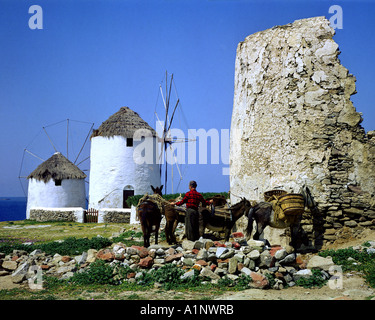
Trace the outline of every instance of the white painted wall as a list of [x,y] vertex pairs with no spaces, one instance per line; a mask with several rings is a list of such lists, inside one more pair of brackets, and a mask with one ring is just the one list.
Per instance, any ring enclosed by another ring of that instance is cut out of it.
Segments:
[[126,147],[126,138],[121,136],[107,137],[98,136],[91,139],[90,170],[89,201],[89,208],[101,209],[102,208],[123,208],[123,188],[129,190],[129,186],[133,187],[135,195],[139,194],[152,193],[151,185],[156,186],[160,186],[160,177],[159,166],[156,162],[156,150],[155,145],[156,138],[153,138],[154,146],[152,151],[154,160],[151,164],[144,163],[139,165],[136,160],[142,156],[135,154],[135,161],[133,158],[133,152],[141,142],[134,141],[134,147]]
[[26,218],[29,219],[30,215],[30,209],[39,207],[50,208],[56,208],[77,207],[86,208],[86,198],[85,183],[84,179],[63,179],[60,186],[56,186],[53,178],[46,183],[33,178],[29,180],[28,190],[27,207]]
[[139,226],[140,222],[138,218],[136,210],[136,206],[132,205],[131,208],[130,224],[138,224]]

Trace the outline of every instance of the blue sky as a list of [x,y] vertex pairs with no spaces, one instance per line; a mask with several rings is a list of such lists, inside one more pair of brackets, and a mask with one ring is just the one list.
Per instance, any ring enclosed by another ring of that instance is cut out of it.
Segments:
[[[21,175],[26,175],[41,162],[27,153],[21,166],[25,147],[45,159],[55,152],[42,128],[55,123],[60,123],[45,129],[64,154],[67,126],[66,118],[83,122],[70,121],[70,157],[75,158],[93,122],[95,128],[123,106],[128,106],[155,128],[154,111],[160,112],[158,96],[159,86],[167,69],[173,75],[186,122],[181,122],[186,128],[229,129],[233,104],[234,66],[237,44],[252,33],[312,16],[333,16],[328,11],[331,5],[340,5],[343,10],[343,29],[337,30],[334,39],[339,45],[341,62],[357,79],[357,94],[351,98],[358,112],[362,112],[364,120],[362,124],[367,131],[374,130],[373,86],[375,41],[375,1],[311,1],[191,0],[102,0],[32,0],[0,0],[0,122],[2,133],[0,137],[1,165],[0,196],[24,196],[18,177],[22,166]],[[198,191],[229,191],[229,177],[222,175],[222,168],[228,166],[221,163],[214,165],[188,165],[179,191],[186,191],[189,179],[198,180]],[[43,10],[43,30],[30,30],[28,23],[31,16],[28,12],[30,5],[39,5]],[[90,164],[87,160],[80,167],[87,170]],[[83,160],[89,149],[87,145],[81,155]]]

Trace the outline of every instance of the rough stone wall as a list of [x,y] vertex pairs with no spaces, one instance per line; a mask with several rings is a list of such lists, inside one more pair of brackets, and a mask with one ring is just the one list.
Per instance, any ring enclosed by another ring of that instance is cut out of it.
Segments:
[[107,208],[103,208],[99,210],[99,218],[98,222],[109,223],[130,223],[131,210],[129,209],[121,209]]
[[29,219],[34,220],[39,222],[54,221],[67,221],[78,222],[82,223],[83,219],[84,209],[82,208],[32,208],[30,211],[30,215]]
[[315,17],[296,21],[291,24],[275,27],[249,36],[238,45],[235,68],[235,83],[234,102],[231,125],[230,162],[230,184],[233,203],[238,200],[235,196],[244,196],[252,200],[262,200],[264,192],[275,188],[281,188],[290,192],[299,192],[302,185],[308,185],[320,211],[313,216],[309,211],[305,213],[302,220],[302,228],[310,240],[310,246],[336,239],[338,231],[341,227],[375,226],[375,143],[374,132],[365,133],[360,124],[362,119],[350,100],[350,96],[356,93],[355,83],[356,79],[340,63],[338,45],[333,39],[334,31],[329,25],[329,21],[323,17]]

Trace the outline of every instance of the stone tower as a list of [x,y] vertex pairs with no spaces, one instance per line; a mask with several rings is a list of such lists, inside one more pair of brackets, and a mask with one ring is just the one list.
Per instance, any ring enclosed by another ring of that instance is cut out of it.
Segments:
[[355,228],[375,225],[375,139],[370,131],[367,135],[361,125],[361,114],[356,111],[349,97],[356,93],[354,76],[340,63],[338,45],[333,39],[334,31],[323,16],[295,21],[289,25],[275,27],[249,36],[238,45],[235,67],[235,82],[234,101],[231,125],[230,162],[230,186],[232,194],[254,200],[263,200],[263,193],[274,188],[281,188],[289,192],[299,192],[303,185],[308,186],[319,208],[319,216],[313,217],[308,211],[303,215],[302,227],[309,238],[311,246],[335,239],[341,227]]

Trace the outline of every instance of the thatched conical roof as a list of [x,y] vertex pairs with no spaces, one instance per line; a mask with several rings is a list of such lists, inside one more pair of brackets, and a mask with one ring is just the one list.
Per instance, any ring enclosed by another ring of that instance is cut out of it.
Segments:
[[29,179],[33,178],[40,181],[44,181],[46,183],[51,179],[55,180],[72,179],[86,179],[86,174],[84,173],[75,165],[64,156],[58,152],[51,157],[47,160],[38,166],[27,178]]
[[91,138],[98,136],[110,137],[115,136],[122,136],[128,138],[133,138],[134,132],[139,129],[145,129],[150,130],[153,136],[157,136],[156,131],[134,111],[127,107],[121,107],[119,111],[114,114],[101,124],[99,128],[93,132]]

